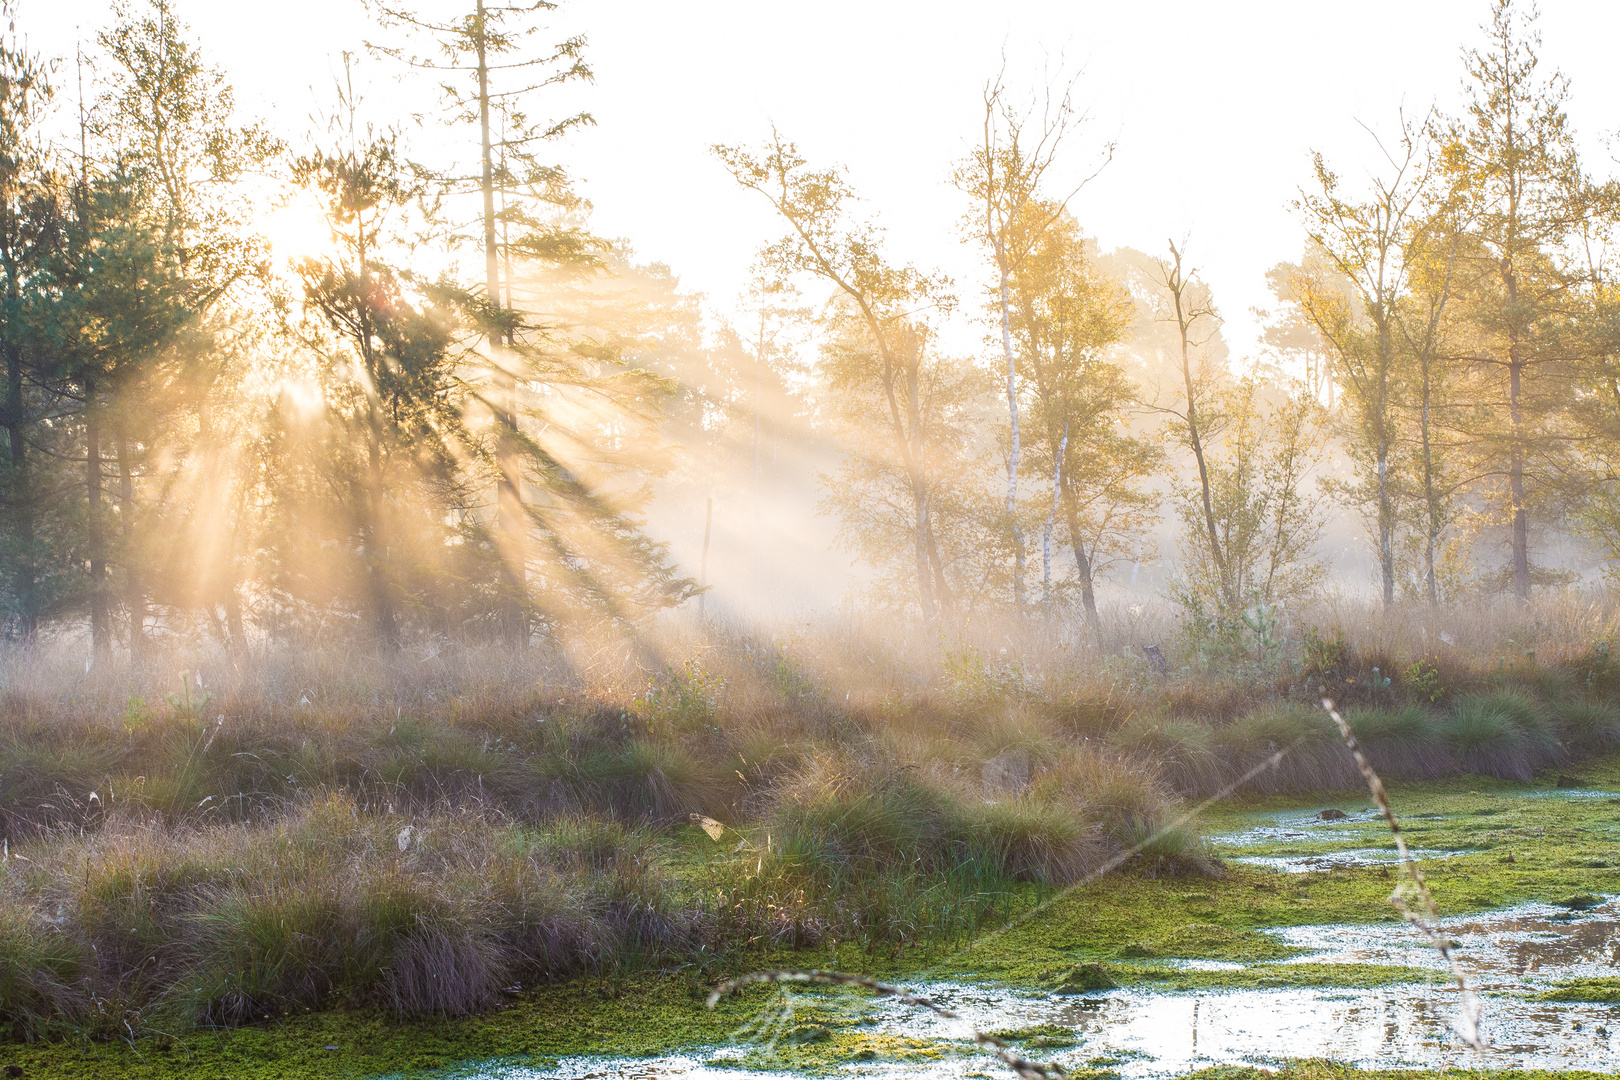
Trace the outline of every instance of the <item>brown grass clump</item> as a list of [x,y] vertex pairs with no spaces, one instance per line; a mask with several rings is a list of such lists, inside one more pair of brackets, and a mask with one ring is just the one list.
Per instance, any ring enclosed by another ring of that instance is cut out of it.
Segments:
[[0,951],[3,1016],[26,1031],[62,1024],[93,1034],[125,1035],[150,1027],[233,1024],[338,1001],[381,1004],[397,1012],[465,1015],[491,1006],[512,984],[605,969],[640,951],[682,951],[696,940],[697,922],[672,904],[669,883],[645,856],[649,838],[594,822],[560,819],[543,829],[495,825],[469,813],[441,812],[418,818],[366,813],[344,792],[304,796],[275,821],[162,829],[140,821],[113,819],[96,832],[13,853],[0,880],[0,907],[7,915]]

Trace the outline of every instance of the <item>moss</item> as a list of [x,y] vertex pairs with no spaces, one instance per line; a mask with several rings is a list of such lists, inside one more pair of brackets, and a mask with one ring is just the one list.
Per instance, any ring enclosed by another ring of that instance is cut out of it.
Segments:
[[1545,1001],[1609,1003],[1620,1003],[1620,978],[1610,977],[1598,977],[1572,980],[1535,996],[1534,1000]]
[[1112,989],[1119,985],[1108,968],[1098,963],[1090,962],[1075,965],[1052,982],[1051,988],[1054,993],[1063,994],[1080,994]]
[[822,1076],[844,1071],[850,1064],[872,1062],[904,1065],[938,1060],[944,1057],[974,1052],[970,1044],[886,1035],[863,1031],[845,1031],[830,1034],[825,1038],[802,1042],[785,1039],[750,1050],[740,1058],[727,1058],[714,1061],[716,1065],[774,1071],[790,1070],[803,1075]]
[[1384,965],[1294,963],[1290,964],[1259,964],[1235,970],[1198,970],[1162,966],[1116,967],[1114,971],[1122,985],[1172,992],[1297,988],[1370,988],[1404,983],[1444,981],[1441,975],[1429,969]]
[[[1079,1041],[1078,1035],[1072,1028],[1051,1024],[1039,1024],[1013,1029],[999,1029],[985,1033],[1026,1049],[1062,1049],[1076,1046]],[[1111,1060],[1105,1064],[1118,1064],[1117,1060]]]

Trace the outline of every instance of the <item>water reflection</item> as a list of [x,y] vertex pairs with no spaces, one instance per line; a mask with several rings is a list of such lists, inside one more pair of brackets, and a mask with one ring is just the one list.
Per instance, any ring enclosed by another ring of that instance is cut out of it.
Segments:
[[[1288,1058],[1321,1057],[1369,1068],[1620,1069],[1620,1006],[1574,1004],[1544,1005],[1496,999],[1487,1010],[1487,1028],[1494,1048],[1482,1055],[1468,1049],[1449,1030],[1456,997],[1441,986],[1403,986],[1361,991],[1325,990],[1278,990],[1172,994],[1114,991],[1082,999],[986,994],[983,989],[941,986],[931,988],[982,1028],[1054,1024],[1073,1029],[1079,1045],[1050,1057],[1065,1066],[1105,1065],[1123,1077],[1150,1080],[1217,1065],[1276,1066]],[[543,1076],[569,1080],[618,1076],[685,1076],[700,1080],[792,1075],[771,1069],[769,1059],[750,1058],[746,1069],[735,1059],[710,1053],[677,1055],[651,1060],[575,1059],[545,1071],[516,1067],[471,1073],[490,1080],[529,1080]],[[997,1065],[962,1045],[962,1051],[933,1061],[855,1063],[840,1071],[864,1077],[998,1075]],[[880,1002],[873,1031],[919,1038],[962,1039],[965,1027]]]
[[[1555,905],[1529,904],[1487,914],[1442,919],[1445,932],[1460,944],[1460,960],[1483,989],[1508,989],[1578,977],[1610,976],[1620,964],[1620,901],[1611,900],[1580,914]],[[1387,926],[1302,926],[1273,931],[1287,944],[1311,950],[1295,962],[1365,963],[1441,967],[1443,962],[1423,940],[1409,933],[1392,933]]]

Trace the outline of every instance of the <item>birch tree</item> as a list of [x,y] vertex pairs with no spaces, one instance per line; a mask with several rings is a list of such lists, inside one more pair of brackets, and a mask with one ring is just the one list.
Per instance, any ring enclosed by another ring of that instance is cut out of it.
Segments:
[[1057,95],[1048,90],[1040,106],[1021,109],[1011,102],[1003,77],[999,76],[984,86],[980,137],[974,151],[953,173],[954,184],[976,204],[968,219],[970,235],[985,246],[993,262],[996,278],[993,293],[1005,373],[1005,392],[1009,418],[1009,448],[1007,470],[1006,515],[1014,553],[1014,605],[1021,609],[1026,601],[1025,576],[1026,546],[1017,510],[1022,447],[1017,358],[1013,332],[1013,280],[1042,236],[1089,180],[1095,176],[1112,156],[1113,144],[1103,147],[1101,163],[1087,176],[1074,183],[1061,183],[1059,192],[1047,192],[1048,178],[1058,169],[1060,150],[1084,119],[1072,101],[1072,83]]

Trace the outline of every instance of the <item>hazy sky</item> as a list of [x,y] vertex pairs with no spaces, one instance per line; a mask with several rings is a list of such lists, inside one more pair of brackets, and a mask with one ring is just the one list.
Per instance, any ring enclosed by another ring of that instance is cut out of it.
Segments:
[[[1268,303],[1263,271],[1300,251],[1300,229],[1288,206],[1319,148],[1351,178],[1372,161],[1372,140],[1359,124],[1390,133],[1400,107],[1413,114],[1460,104],[1461,47],[1476,42],[1487,0],[1358,0],[1354,3],[1165,2],[825,0],[793,4],[754,0],[563,0],[557,33],[585,32],[598,79],[582,99],[600,122],[559,149],[596,205],[599,231],[633,239],[642,258],[664,261],[722,309],[745,287],[752,255],[777,229],[764,207],[735,187],[706,150],[714,142],[758,141],[773,122],[816,162],[840,162],[889,230],[893,256],[947,270],[970,299],[982,267],[956,234],[963,203],[945,180],[951,163],[966,151],[979,119],[981,86],[1008,54],[1010,84],[1030,90],[1044,84],[1043,66],[1085,69],[1077,91],[1094,119],[1073,145],[1076,176],[1104,141],[1118,142],[1115,160],[1073,206],[1102,245],[1161,250],[1167,238],[1187,239],[1230,323],[1228,333],[1240,354],[1254,337],[1247,309]],[[304,131],[310,111],[325,102],[338,55],[376,34],[359,0],[174,0],[175,9],[237,85],[241,104],[289,135]],[[1620,69],[1611,58],[1620,30],[1620,4],[1555,0],[1542,12],[1543,61],[1566,71],[1573,83],[1570,109],[1592,168],[1607,173],[1613,165],[1606,139],[1620,126]],[[71,57],[76,33],[89,38],[109,17],[104,0],[20,0],[20,24],[40,51]],[[391,70],[374,61],[372,104],[381,112],[408,96],[387,84]],[[422,0],[428,12],[457,10],[471,3]]]

